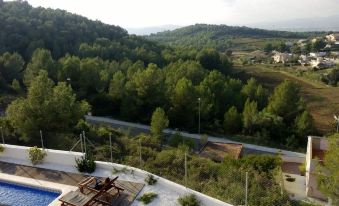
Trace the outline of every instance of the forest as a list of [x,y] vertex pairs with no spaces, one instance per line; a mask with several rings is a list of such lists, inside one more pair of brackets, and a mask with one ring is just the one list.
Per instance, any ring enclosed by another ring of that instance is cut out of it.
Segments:
[[[252,143],[273,146],[283,149],[304,150],[308,134],[318,134],[313,124],[313,120],[301,95],[300,87],[296,82],[287,80],[273,88],[264,87],[254,78],[243,80],[238,79],[234,72],[231,52],[222,52],[219,47],[215,47],[219,40],[209,43],[211,37],[223,41],[232,36],[267,38],[304,38],[304,33],[277,32],[239,27],[197,25],[178,31],[177,39],[181,35],[191,35],[192,39],[181,38],[189,43],[201,38],[197,46],[183,45],[177,48],[178,42],[165,45],[148,38],[128,34],[124,29],[88,19],[65,11],[40,8],[34,8],[24,1],[5,2],[0,0],[0,28],[0,56],[0,126],[7,144],[12,144],[32,146],[40,145],[43,136],[45,148],[67,150],[78,141],[79,134],[83,131],[92,142],[88,147],[88,157],[91,161],[98,160],[109,161],[111,157],[114,162],[141,168],[198,191],[232,204],[244,204],[244,174],[249,174],[249,205],[305,205],[291,200],[281,186],[281,160],[280,156],[260,155],[250,155],[238,160],[227,156],[220,163],[198,156],[193,147],[201,148],[204,144],[204,134],[232,137],[236,136]],[[98,116],[108,116],[127,121],[151,125],[151,134],[143,134],[136,136],[107,127],[91,125],[85,121],[84,116],[90,112]],[[200,117],[202,138],[198,143],[182,137],[180,131],[197,132]],[[163,138],[162,130],[169,127],[179,131],[168,139]],[[185,181],[184,156],[187,155],[188,181]],[[112,136],[112,148],[109,144],[108,136]],[[324,177],[323,182],[331,182],[331,179]],[[334,171],[336,167],[328,167]]]
[[221,52],[226,52],[229,50],[252,51],[259,49],[263,49],[265,44],[268,42],[276,42],[287,41],[295,39],[305,39],[325,33],[323,32],[298,32],[276,31],[245,27],[235,26],[202,24],[197,24],[184,27],[171,31],[160,32],[146,36],[147,39],[155,41],[165,45],[175,46],[180,48],[185,47],[196,48],[200,49],[207,48],[214,48]]
[[[307,134],[315,133],[311,115],[307,111],[300,94],[299,86],[294,82],[286,81],[271,91],[261,85],[253,78],[244,83],[232,76],[232,63],[230,57],[213,49],[196,50],[191,48],[189,52],[159,45],[143,38],[129,35],[121,28],[91,21],[64,11],[30,7],[26,2],[18,1],[14,2],[2,2],[1,23],[6,27],[12,26],[14,33],[4,34],[10,30],[0,30],[3,41],[7,42],[4,37],[15,36],[17,42],[23,42],[24,46],[16,47],[17,44],[0,44],[4,52],[0,57],[0,76],[1,104],[6,114],[1,122],[22,139],[38,139],[38,131],[42,130],[48,133],[58,132],[62,129],[64,133],[71,132],[84,113],[91,111],[93,115],[110,116],[133,122],[150,123],[152,114],[158,107],[162,108],[169,117],[169,127],[193,132],[197,131],[199,108],[201,113],[202,133],[214,132],[220,135],[240,134],[253,137],[259,143],[269,145],[278,145],[284,148],[297,148],[305,146]],[[90,35],[85,37],[84,32],[72,42],[66,34],[82,24],[88,24],[87,28]],[[47,22],[58,25],[59,38],[51,38],[49,32],[56,32],[48,29]],[[44,43],[30,53],[26,48],[35,48],[28,45],[40,38]],[[31,28],[30,23],[47,32],[24,31]],[[64,124],[57,125],[64,117],[70,117]],[[66,104],[71,104],[73,108],[67,108]],[[60,98],[54,98],[57,92]],[[51,102],[58,107],[50,106]],[[31,15],[29,19],[25,14]],[[89,32],[94,28],[95,32]],[[16,111],[22,111],[19,115]]]

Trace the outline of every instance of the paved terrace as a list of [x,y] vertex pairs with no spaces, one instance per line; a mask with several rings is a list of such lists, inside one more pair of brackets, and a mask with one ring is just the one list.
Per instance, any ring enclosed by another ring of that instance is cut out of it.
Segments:
[[[52,170],[27,166],[19,165],[10,163],[0,162],[0,173],[33,179],[34,181],[39,182],[43,181],[42,185],[46,185],[45,181],[50,182],[67,185],[74,186],[73,189],[76,189],[77,184],[82,180],[88,176],[85,175],[72,173]],[[118,198],[114,200],[114,206],[127,206],[131,204],[134,200],[145,184],[132,182],[129,181],[117,180],[116,185],[125,189],[122,193]]]
[[[76,190],[75,185],[86,176],[78,172],[75,167],[76,164],[75,159],[83,157],[84,153],[57,150],[45,149],[46,155],[42,163],[32,166],[28,156],[28,151],[29,147],[14,145],[4,145],[4,150],[0,155],[0,179],[22,184],[30,185],[52,189],[56,189],[60,191],[64,194],[72,190]],[[153,185],[145,184],[145,179],[150,173],[140,169],[114,163],[96,161],[96,171],[90,175],[98,177],[114,177],[119,176],[120,184],[132,197],[125,200],[129,202],[137,194],[137,198],[148,192],[155,192],[159,196],[151,202],[148,206],[156,206],[160,205],[173,206],[178,206],[178,198],[186,194],[192,194],[196,195],[202,205],[211,206],[230,206],[232,205],[206,195],[190,189],[161,177],[153,174],[155,179],[157,179],[157,183]],[[130,206],[136,206],[143,205],[143,203],[134,200]],[[139,193],[138,192],[140,185],[144,185]],[[52,206],[60,205],[53,202]]]

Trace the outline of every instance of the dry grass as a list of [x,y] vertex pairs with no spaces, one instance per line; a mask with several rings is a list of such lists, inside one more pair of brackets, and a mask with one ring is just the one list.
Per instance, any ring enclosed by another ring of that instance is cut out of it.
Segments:
[[295,76],[287,72],[276,70],[270,66],[264,65],[252,65],[250,66],[236,66],[236,70],[244,72],[239,73],[238,77],[243,80],[245,80],[251,77],[255,77],[259,82],[266,86],[270,88],[274,87],[286,79],[298,82],[301,87],[302,96],[306,103],[307,107],[314,119],[316,127],[321,134],[325,135],[333,130],[333,114],[339,114],[339,87],[331,87],[315,82],[313,82],[305,78]]

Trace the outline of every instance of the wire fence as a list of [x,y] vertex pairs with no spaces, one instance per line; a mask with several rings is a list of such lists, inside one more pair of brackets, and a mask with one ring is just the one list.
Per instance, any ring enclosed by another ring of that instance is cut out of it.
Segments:
[[[34,146],[33,144],[46,148],[54,149],[67,148],[67,150],[81,152],[92,155],[97,160],[120,163],[139,168],[181,184],[187,187],[210,196],[231,204],[240,206],[267,206],[271,205],[278,206],[290,206],[299,205],[295,202],[290,200],[284,189],[282,172],[279,168],[273,172],[268,174],[240,168],[231,164],[227,163],[227,159],[220,163],[199,156],[196,151],[190,150],[186,147],[179,147],[175,149],[160,145],[148,138],[127,138],[117,139],[114,135],[110,134],[103,138],[93,137],[85,132],[81,132],[77,138],[76,136],[59,138],[65,134],[58,134],[39,131],[40,141],[30,143],[24,146]],[[7,136],[1,128],[1,139],[3,143],[10,142],[10,135]],[[55,138],[51,138],[54,134]],[[122,149],[121,145],[125,146]]]

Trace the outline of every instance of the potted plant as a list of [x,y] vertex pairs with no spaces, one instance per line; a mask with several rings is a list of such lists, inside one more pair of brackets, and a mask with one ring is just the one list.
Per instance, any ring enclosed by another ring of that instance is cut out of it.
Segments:
[[35,146],[29,149],[28,150],[29,158],[32,164],[35,165],[43,162],[43,160],[47,154],[44,150],[38,148],[38,147]]
[[96,165],[94,159],[90,157],[83,157],[75,160],[76,162],[76,168],[77,168],[79,172],[84,173],[93,173],[95,171],[96,167]]

